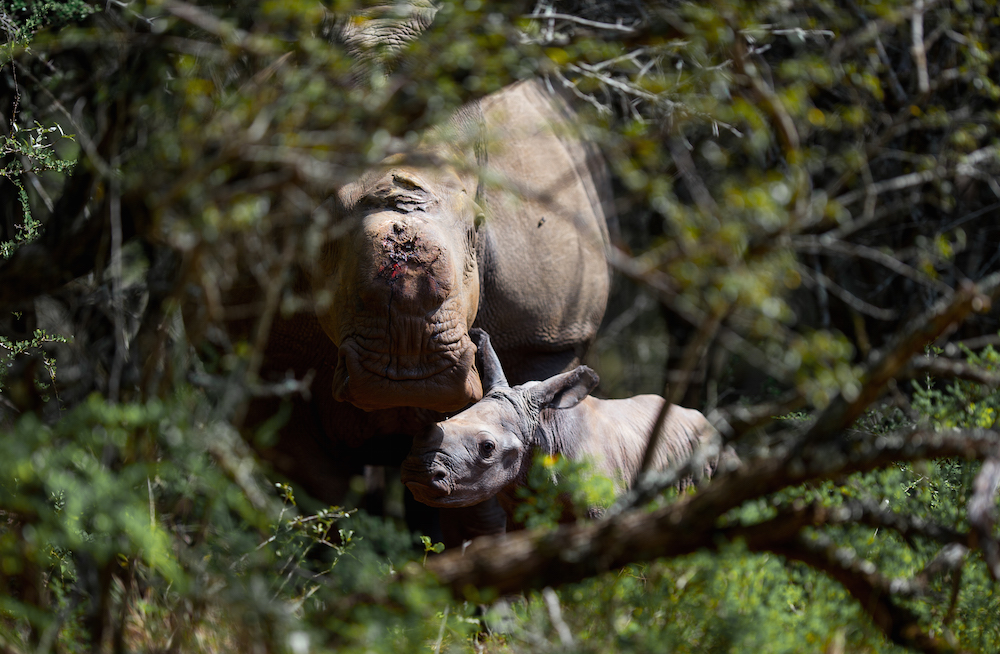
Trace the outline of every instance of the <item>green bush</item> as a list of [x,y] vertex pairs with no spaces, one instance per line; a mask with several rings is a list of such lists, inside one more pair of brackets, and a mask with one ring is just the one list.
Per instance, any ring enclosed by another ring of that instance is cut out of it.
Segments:
[[[432,27],[408,48],[359,61],[333,36],[353,3],[85,2],[0,2],[0,382],[0,651],[173,651],[307,652],[316,651],[792,651],[999,650],[997,575],[987,567],[996,538],[995,468],[998,354],[987,343],[996,329],[996,195],[1000,35],[995,2],[633,2],[443,3]],[[582,130],[600,147],[613,169],[618,220],[611,260],[618,274],[606,324],[591,356],[608,396],[660,391],[711,416],[745,462],[695,492],[676,493],[673,479],[645,479],[639,492],[611,503],[611,481],[590,477],[584,463],[542,457],[535,462],[520,519],[534,531],[470,545],[465,557],[353,507],[321,507],[258,461],[249,444],[263,448],[288,417],[286,397],[307,392],[310,376],[267,386],[258,377],[271,320],[320,305],[296,276],[343,231],[328,210],[329,194],[388,153],[407,149],[464,103],[531,76],[576,98]],[[222,333],[225,291],[267,297],[267,310],[245,317],[244,333]],[[497,569],[513,589],[505,616],[482,612],[501,586],[470,581]],[[274,398],[275,414],[263,423],[243,424],[248,397]],[[569,507],[607,506],[606,520],[557,525]],[[636,529],[591,557],[577,554],[622,523]],[[655,534],[677,554],[648,550],[638,527],[667,515]],[[503,565],[540,562],[534,576]],[[945,342],[957,328],[969,347]]]

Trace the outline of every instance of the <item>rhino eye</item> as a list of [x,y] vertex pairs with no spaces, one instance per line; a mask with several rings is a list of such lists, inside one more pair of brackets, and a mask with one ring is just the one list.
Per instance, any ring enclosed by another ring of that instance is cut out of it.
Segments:
[[483,458],[489,458],[495,450],[495,444],[491,441],[483,441],[479,447],[480,453]]

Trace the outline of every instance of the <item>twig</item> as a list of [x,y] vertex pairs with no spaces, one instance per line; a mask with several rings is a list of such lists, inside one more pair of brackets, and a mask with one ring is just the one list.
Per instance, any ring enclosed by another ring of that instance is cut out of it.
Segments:
[[611,58],[598,63],[590,65],[591,70],[597,71],[623,61],[630,61],[639,68],[639,72],[636,78],[641,78],[645,69],[653,64],[653,60],[648,61],[645,65],[640,65],[638,61],[639,56],[646,54],[647,50],[644,46],[626,54]]
[[898,311],[891,309],[883,309],[866,302],[842,288],[821,272],[817,271],[813,273],[806,266],[799,264],[798,269],[804,281],[808,284],[830,292],[846,304],[860,313],[867,315],[878,320],[893,320],[898,317]]
[[[121,194],[119,176],[112,173],[110,180],[109,218],[111,235],[110,271],[112,292],[111,299],[114,321],[114,334],[115,348],[108,383],[108,400],[113,403],[119,401],[122,374],[128,354],[128,348],[125,324],[122,291],[123,268],[122,263],[122,245]],[[111,162],[111,171],[117,170],[119,163],[116,156]]]
[[900,104],[905,104],[910,101],[899,79],[895,69],[880,37],[877,34],[874,39],[876,47],[876,51],[890,81],[890,89],[892,90],[895,100]]
[[731,441],[754,428],[762,427],[771,423],[782,416],[799,410],[806,406],[806,399],[797,389],[787,393],[776,401],[748,407],[739,405],[717,410],[709,414],[708,418],[722,435],[725,441]]
[[236,44],[244,44],[248,33],[228,22],[222,20],[201,8],[180,0],[167,0],[163,4],[164,8],[171,14],[226,42]]
[[[839,60],[843,53],[865,45],[870,41],[877,38],[882,31],[895,27],[898,23],[906,20],[913,15],[915,8],[911,7],[891,14],[889,18],[881,18],[873,21],[863,16],[865,26],[850,37],[841,39],[837,41],[829,54],[829,59],[833,61]],[[923,12],[938,4],[938,0],[924,0],[922,8]]]
[[776,129],[786,162],[790,169],[794,189],[792,195],[792,211],[791,222],[797,223],[807,216],[809,204],[811,180],[808,174],[802,166],[801,145],[800,137],[794,121],[781,100],[762,78],[753,62],[747,59],[752,54],[746,51],[746,39],[737,39],[733,48],[735,69],[747,80],[752,91],[763,105]]
[[152,487],[151,480],[147,475],[148,502],[149,506],[150,527],[154,529],[156,524],[155,517],[155,506]]
[[572,647],[573,643],[572,633],[565,621],[563,620],[558,597],[554,590],[550,586],[543,589],[542,593],[550,619],[558,634],[562,645],[566,647]]
[[956,361],[939,357],[918,356],[913,358],[909,365],[898,376],[916,378],[928,374],[935,377],[956,378],[981,384],[994,388],[1000,386],[1000,374],[987,371],[967,364],[961,361]]
[[679,139],[674,138],[667,141],[672,160],[683,178],[691,195],[701,212],[707,217],[713,217],[718,216],[718,206],[698,173],[694,162],[689,152]]
[[968,504],[968,517],[979,548],[983,552],[983,556],[993,580],[1000,581],[1000,545],[994,533],[996,522],[996,500],[997,490],[1000,485],[1000,458],[993,456],[984,461],[974,483],[974,490]]
[[[912,208],[912,203],[902,200],[898,200],[889,204],[885,204],[870,216],[863,215],[858,218],[853,218],[841,224],[831,231],[824,233],[833,238],[842,239],[881,220],[898,212],[909,212]],[[814,224],[819,221],[813,221]]]
[[[1000,334],[994,334],[958,341],[963,345],[970,350],[978,350],[990,346],[1000,346]],[[958,347],[953,343],[949,343],[945,348],[945,354],[949,357],[958,355],[960,351]]]
[[923,184],[944,176],[944,170],[935,169],[911,173],[899,176],[895,178],[878,182],[872,185],[871,189],[859,189],[845,193],[835,198],[836,202],[845,206],[851,204],[869,193],[879,194],[884,192],[897,191]]
[[[249,383],[245,385],[245,391],[251,398],[284,398],[298,395],[308,401],[311,396],[311,384],[315,374],[315,370],[310,370],[300,380],[290,376],[280,382],[272,383]],[[227,378],[200,373],[194,373],[188,376],[188,381],[196,386],[217,391],[222,391],[232,382]]]
[[43,94],[47,96],[52,103],[67,119],[73,128],[82,148],[101,176],[107,178],[112,177],[112,168],[104,159],[98,150],[97,145],[86,130],[81,127],[66,108],[38,78],[31,73],[30,69],[15,61],[15,66],[33,82],[36,88],[41,90]]
[[607,85],[615,88],[626,93],[649,101],[659,105],[675,105],[661,94],[655,94],[645,90],[633,84],[620,81],[584,63],[575,64],[570,62],[567,66],[568,69],[586,76],[591,77]]
[[546,20],[560,20],[600,29],[629,33],[635,32],[635,26],[629,26],[622,24],[620,19],[618,23],[608,23],[595,21],[569,14],[553,13],[547,12],[543,14],[525,14],[520,17],[535,20],[545,19]]
[[951,295],[953,291],[951,287],[940,281],[932,278],[901,261],[897,258],[873,247],[848,242],[833,238],[829,235],[818,236],[799,236],[791,238],[791,248],[813,254],[827,253],[840,254],[873,261],[900,275],[927,286],[933,288],[946,297]]
[[960,572],[969,552],[969,548],[959,542],[953,542],[942,547],[939,551],[914,578],[926,586],[930,579],[937,577],[946,572]]
[[641,464],[634,481],[637,483],[641,477],[649,471],[659,444],[662,429],[672,405],[679,403],[685,394],[694,368],[703,357],[706,349],[718,330],[726,310],[717,310],[708,316],[696,331],[695,336],[685,348],[679,368],[681,382],[675,384],[671,382],[665,394],[666,401],[660,410],[648,437]]
[[443,616],[435,644],[433,650],[435,654],[439,654],[442,643],[450,609],[450,605],[446,605],[443,614]]
[[[906,541],[911,541],[918,536],[948,545],[959,545],[964,548],[971,543],[969,534],[957,531],[939,524],[927,521],[919,517],[899,513],[882,508],[870,500],[848,501],[836,511],[831,510],[827,524],[861,524],[877,528],[891,529]],[[939,574],[937,568],[929,563],[925,571],[929,576]]]
[[915,0],[914,5],[912,21],[912,52],[918,75],[918,88],[921,94],[926,94],[929,90],[929,79],[927,67],[927,60],[924,42],[924,28],[923,24],[924,4],[924,0]]
[[557,68],[554,72],[562,83],[563,87],[569,90],[577,97],[587,102],[596,108],[599,114],[606,115],[611,114],[611,109],[601,103],[591,95],[581,92],[576,86],[576,84],[568,79]]
[[[256,324],[252,349],[246,368],[242,373],[249,380],[255,380],[263,362],[264,351],[273,321],[277,313],[280,297],[293,262],[298,243],[298,237],[293,233],[288,235],[276,267],[272,269],[272,275],[265,293],[264,307]],[[230,391],[220,404],[221,410],[229,410],[238,403],[238,397],[242,394],[239,388],[240,384],[234,380]],[[243,405],[233,418],[233,424],[241,425],[247,406]]]
[[946,626],[954,619],[958,601],[958,597],[961,586],[963,567],[958,567],[955,571],[952,578],[951,590],[948,609],[942,620],[942,624]]

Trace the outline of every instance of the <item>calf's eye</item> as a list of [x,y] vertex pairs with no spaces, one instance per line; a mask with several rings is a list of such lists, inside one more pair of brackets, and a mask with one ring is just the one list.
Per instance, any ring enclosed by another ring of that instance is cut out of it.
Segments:
[[488,458],[495,450],[495,444],[491,441],[483,441],[479,447],[481,456],[484,458]]

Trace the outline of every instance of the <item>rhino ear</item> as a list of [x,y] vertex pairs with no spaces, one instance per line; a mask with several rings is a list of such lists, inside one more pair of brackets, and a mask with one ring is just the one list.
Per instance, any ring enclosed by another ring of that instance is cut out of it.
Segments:
[[583,400],[598,383],[599,379],[597,373],[587,366],[580,366],[573,370],[560,374],[533,385],[528,390],[531,400],[542,409],[547,408],[565,409],[573,407]]
[[469,331],[469,335],[477,347],[476,360],[482,376],[483,386],[486,392],[496,387],[509,387],[498,357],[492,346],[489,335],[482,329],[473,327]]

